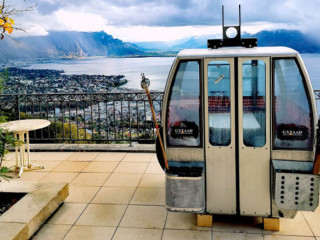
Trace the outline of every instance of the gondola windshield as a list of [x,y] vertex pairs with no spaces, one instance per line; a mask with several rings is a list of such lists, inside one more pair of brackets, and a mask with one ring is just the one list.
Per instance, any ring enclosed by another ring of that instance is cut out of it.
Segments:
[[167,120],[167,125],[168,143],[172,146],[200,146],[200,123],[199,119],[200,109],[200,69],[198,61],[192,60],[194,61],[184,61],[180,62],[170,93],[169,108]]

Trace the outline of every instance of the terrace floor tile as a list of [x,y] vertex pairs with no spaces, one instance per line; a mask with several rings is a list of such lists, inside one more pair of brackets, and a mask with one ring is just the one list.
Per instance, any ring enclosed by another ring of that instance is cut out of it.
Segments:
[[80,186],[70,185],[69,188],[69,195],[65,201],[65,202],[82,203],[87,203],[91,202],[91,201],[98,191],[99,191],[100,187],[84,186]]
[[306,236],[314,236],[309,225],[304,217],[301,212],[298,212],[298,213],[294,219],[280,219],[280,231],[276,232],[267,231],[263,231],[264,236],[269,234],[274,235],[280,234],[278,235],[287,235]]
[[40,161],[38,160],[45,161],[51,161],[49,160],[57,161],[61,161],[65,160],[74,153],[70,152],[31,152],[30,155],[31,162],[34,161]]
[[150,153],[127,153],[123,159],[122,161],[125,162],[150,162],[154,154]]
[[[165,230],[163,236],[162,240],[192,240],[196,239],[207,240],[212,240],[211,231],[200,231],[182,230]],[[222,239],[226,239],[230,240],[227,238],[219,238]],[[214,238],[215,240],[218,238]],[[242,238],[237,238],[240,239]]]
[[64,182],[71,183],[76,177],[79,173],[69,172],[50,172],[42,178],[39,180],[42,182],[58,182],[56,183]]
[[120,224],[120,227],[138,228],[157,229],[163,229],[164,227],[165,221],[167,214],[167,212],[163,206],[147,206],[129,205],[129,206]]
[[114,233],[116,229],[115,227],[106,227],[86,226],[73,226],[64,239],[65,240],[106,240],[110,239],[111,240]]
[[130,204],[145,205],[155,205],[164,206],[165,204],[165,189],[163,188],[137,188],[137,190],[134,195]]
[[57,167],[52,170],[54,172],[78,172],[78,173],[83,171],[89,164],[89,162],[79,162],[67,161],[63,161],[62,163],[57,166]]
[[104,186],[121,187],[137,187],[143,175],[144,174],[128,173],[112,173],[108,179],[105,183]]
[[120,162],[120,163],[117,167],[114,172],[121,173],[144,173],[148,165],[148,163],[132,162]]
[[137,188],[132,188],[114,187],[102,187],[94,198],[92,202],[92,203],[96,203],[115,204],[125,204],[125,205],[129,204],[136,189]]
[[162,232],[162,230],[158,229],[153,229],[133,228],[125,228],[121,227],[119,228],[118,228],[113,238],[113,240],[161,240]]
[[124,214],[127,207],[126,205],[117,205],[97,204],[89,204],[89,205],[76,223],[76,225],[91,226],[99,226],[114,227],[118,226]]
[[211,228],[207,227],[197,227],[197,215],[193,213],[170,212],[169,212],[168,213],[168,214],[165,227],[167,229],[175,229],[180,230],[178,229],[192,230],[211,231]]
[[34,240],[62,240],[68,231],[71,227],[71,225],[63,225],[49,224],[45,224],[39,231],[33,239]]
[[79,217],[87,206],[87,204],[79,203],[64,203],[56,213],[52,216],[48,222],[49,224],[70,225],[74,224]]
[[103,185],[106,181],[110,175],[110,173],[81,173],[72,181],[71,185],[86,186],[103,186]]
[[127,153],[123,152],[107,152],[105,153],[99,153],[95,159],[93,160],[96,161],[108,161],[115,162],[120,161],[124,158]]
[[157,162],[150,162],[147,168],[146,173],[149,174],[163,174],[164,172],[159,163]]
[[165,174],[163,173],[161,174],[144,174],[142,178],[140,183],[139,183],[138,187],[156,188],[164,188],[165,186]]
[[69,156],[68,157],[66,160],[71,161],[87,161],[91,162],[92,161],[97,157],[99,153],[97,152],[75,152],[73,153]]
[[105,172],[109,172],[109,173],[113,172],[115,168],[116,168],[119,163],[120,162],[92,162],[82,171],[85,172],[98,172],[102,173]]

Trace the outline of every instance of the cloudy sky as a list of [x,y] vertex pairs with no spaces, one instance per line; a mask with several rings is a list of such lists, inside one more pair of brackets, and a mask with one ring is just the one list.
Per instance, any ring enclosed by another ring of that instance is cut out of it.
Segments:
[[20,14],[14,17],[16,21],[17,26],[26,29],[28,33],[16,32],[16,36],[25,35],[44,35],[53,30],[88,31],[104,31],[122,40],[134,42],[143,41],[171,41],[193,36],[210,35],[221,35],[221,6],[225,5],[225,25],[238,25],[238,3],[242,8],[242,31],[253,33],[263,30],[284,29],[297,29],[315,36],[320,35],[320,0],[6,0],[6,5],[14,5],[18,10],[37,4],[33,11]]

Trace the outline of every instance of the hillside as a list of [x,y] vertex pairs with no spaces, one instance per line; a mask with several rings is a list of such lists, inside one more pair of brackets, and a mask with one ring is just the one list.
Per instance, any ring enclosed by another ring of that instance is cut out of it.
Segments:
[[[41,58],[49,59],[66,58],[80,58],[101,56],[108,57],[147,56],[171,56],[176,54],[178,50],[190,48],[207,48],[207,39],[212,38],[208,36],[192,37],[188,39],[179,40],[174,42],[146,42],[133,44],[124,42],[104,32],[81,32],[63,31],[61,32],[51,32],[46,36],[42,36],[26,37],[14,39],[7,37],[0,42],[0,63],[18,60],[33,60]],[[258,37],[258,46],[287,46],[297,50],[301,53],[320,53],[320,43],[299,31],[279,30],[274,31],[262,31],[256,34],[252,35],[244,33],[243,37]]]
[[15,60],[41,58],[76,58],[98,56],[122,56],[139,55],[143,53],[143,51],[133,44],[124,42],[118,39],[116,39],[104,32],[51,32],[46,36],[22,37],[14,40],[8,37],[1,41],[0,42],[0,53],[3,61],[8,59]]

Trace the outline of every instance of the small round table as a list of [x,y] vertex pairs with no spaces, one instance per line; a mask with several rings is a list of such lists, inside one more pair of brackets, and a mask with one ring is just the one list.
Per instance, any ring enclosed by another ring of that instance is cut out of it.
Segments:
[[[31,164],[30,159],[29,135],[29,131],[40,129],[46,127],[50,125],[50,121],[42,119],[28,119],[26,120],[19,120],[7,122],[0,124],[0,128],[5,130],[9,132],[13,132],[15,138],[24,143],[24,144],[15,147],[16,159],[16,169],[20,169],[19,173],[19,177],[21,177],[22,172],[23,174],[23,169],[27,167],[27,168],[31,169],[32,165],[43,168],[45,167],[40,165],[35,164]],[[20,150],[20,167],[19,164],[19,160],[18,153]],[[26,154],[25,149],[26,151],[27,149],[27,157]],[[26,145],[26,150],[25,147],[25,143]],[[26,158],[27,160],[27,165],[26,162]]]

